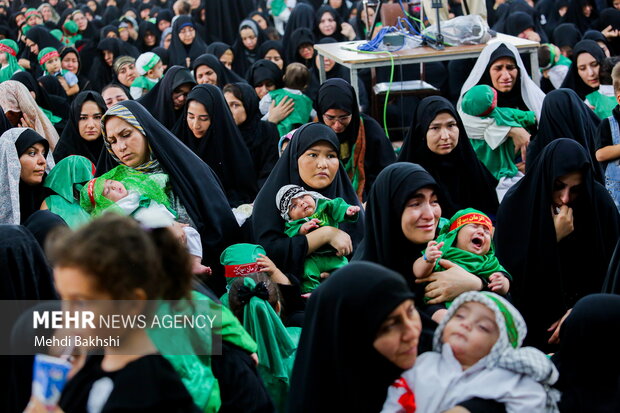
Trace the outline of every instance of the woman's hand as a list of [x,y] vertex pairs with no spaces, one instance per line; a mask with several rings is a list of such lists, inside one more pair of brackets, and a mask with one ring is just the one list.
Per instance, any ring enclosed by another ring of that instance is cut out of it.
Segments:
[[620,36],[620,30],[616,29],[614,30],[612,26],[610,25],[609,25],[600,32],[608,39],[611,39]]
[[573,212],[571,208],[566,205],[562,205],[559,211],[556,216],[552,206],[552,213],[556,234],[557,243],[560,241],[574,231]]
[[518,127],[511,127],[510,131],[508,134],[509,137],[513,139],[513,141],[515,148],[515,154],[521,152],[521,157],[524,162],[526,161],[526,157],[527,147],[529,144],[531,135],[524,128]]
[[559,337],[560,331],[561,326],[572,310],[572,308],[570,308],[561,319],[555,322],[551,325],[547,331],[549,332],[553,331],[553,333],[549,339],[548,342],[550,344],[558,344],[560,341]]
[[292,98],[288,97],[284,97],[277,106],[273,100],[269,110],[268,121],[277,124],[280,122],[292,113],[294,109],[294,102]]
[[440,272],[434,272],[429,276],[424,278],[416,279],[415,283],[429,283],[425,289],[425,297],[430,298],[427,304],[437,304],[452,300],[462,293],[469,291],[478,291],[482,289],[483,285],[482,281],[476,276],[468,272],[456,264],[444,259],[440,259],[439,264],[447,270]]
[[29,128],[34,129],[35,127],[34,121],[31,120],[26,113],[23,113],[23,115],[20,122],[18,126],[21,127],[25,128]]
[[352,253],[352,242],[351,238],[348,233],[336,228],[335,228],[329,241],[329,245],[331,245],[337,251],[336,256],[346,256]]
[[349,40],[354,40],[356,36],[355,30],[353,29],[352,25],[344,21],[341,25],[342,31],[341,29],[341,34],[347,38]]

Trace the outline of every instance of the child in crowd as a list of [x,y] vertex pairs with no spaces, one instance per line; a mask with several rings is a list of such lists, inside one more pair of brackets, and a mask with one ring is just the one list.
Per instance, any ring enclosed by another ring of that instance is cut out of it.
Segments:
[[0,41],[0,83],[6,80],[10,80],[13,75],[18,72],[23,70],[21,66],[18,64],[16,56],[19,52],[19,47],[17,43],[10,39],[4,39]]
[[[501,265],[495,255],[491,237],[493,229],[491,221],[485,214],[474,209],[469,208],[457,212],[448,223],[442,229],[436,241],[430,241],[422,256],[413,263],[413,271],[417,278],[425,278],[433,272],[444,270],[439,263],[440,258],[448,260],[462,267],[467,271],[480,277],[487,283],[489,289],[501,295],[507,295],[510,285],[509,274]],[[439,324],[447,312],[444,304],[429,307],[433,319]]]
[[468,115],[485,118],[492,118],[498,125],[519,127],[526,128],[536,124],[535,112],[529,111],[525,111],[511,108],[497,107],[497,92],[493,87],[486,85],[478,85],[473,87],[463,96],[462,107],[463,111]]
[[599,71],[599,79],[600,85],[598,89],[587,95],[585,102],[594,112],[599,118],[604,119],[612,115],[612,110],[616,107],[617,103],[612,78],[612,72],[614,68],[620,61],[620,57],[615,56],[606,58],[601,65]]
[[[119,165],[103,175],[88,182],[81,190],[81,206],[92,215],[100,215],[104,210],[111,209],[125,215],[131,216],[141,222],[164,221],[175,230],[180,225],[174,222],[177,216],[175,211],[171,209],[169,199],[156,181],[148,176],[123,165]],[[192,258],[192,269],[195,274],[211,274],[211,268],[201,265],[202,255],[202,245],[200,236],[196,230],[190,226],[182,226],[183,235],[179,237],[184,238]]]
[[612,71],[613,88],[617,104],[608,118],[602,120],[597,129],[597,146],[596,157],[599,162],[603,163],[605,170],[605,184],[619,210],[620,210],[620,64],[616,64]]
[[278,144],[278,152],[280,157],[281,157],[284,151],[291,141],[294,134],[297,129],[294,129],[289,132],[281,137]]
[[152,52],[147,52],[140,55],[136,61],[136,68],[140,76],[135,79],[131,85],[130,89],[130,93],[133,99],[138,99],[152,89],[163,76],[163,64],[160,57],[156,54]]
[[310,79],[310,74],[308,68],[304,65],[300,63],[292,63],[287,66],[283,79],[285,86],[284,88],[271,91],[260,100],[259,107],[260,111],[264,115],[263,120],[267,119],[272,101],[277,105],[284,97],[288,97],[294,101],[295,110],[284,119],[277,125],[280,136],[284,135],[303,124],[316,117],[316,111],[312,109],[313,103],[311,99],[301,92],[308,87]]
[[459,296],[451,306],[445,318],[435,330],[433,350],[419,356],[413,368],[409,369],[390,387],[382,412],[408,412],[425,413],[446,411],[464,401],[475,397],[504,403],[507,412],[557,412],[558,391],[549,388],[558,380],[558,371],[545,354],[532,347],[520,348],[527,332],[525,323],[520,313],[507,301],[492,292],[467,292]]
[[[307,191],[303,187],[294,185],[286,185],[279,190],[276,196],[276,205],[285,221],[285,232],[290,238],[299,235],[305,235],[317,228],[324,226],[332,226],[337,228],[341,222],[353,222],[357,220],[360,207],[348,205],[341,197],[331,200],[326,198],[317,192]],[[301,293],[310,293],[319,285],[321,280],[327,277],[331,271],[346,265],[348,261],[346,257],[335,255],[332,248],[318,250],[307,257],[304,264],[304,273],[301,288]]]
[[556,89],[560,88],[568,72],[570,66],[572,62],[568,57],[564,56],[558,47],[553,44],[542,44],[538,49],[538,59],[541,73],[545,78],[549,79],[554,88]]
[[39,63],[44,71],[44,75],[51,75],[56,77],[68,96],[72,96],[79,93],[80,89],[78,83],[78,79],[76,75],[70,71],[62,69],[60,55],[56,49],[51,47],[46,47],[39,52],[38,57]]

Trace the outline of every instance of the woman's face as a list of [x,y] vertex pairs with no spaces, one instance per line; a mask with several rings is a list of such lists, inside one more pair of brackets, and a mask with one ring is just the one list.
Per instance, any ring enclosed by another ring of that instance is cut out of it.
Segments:
[[[328,58],[324,56],[324,58],[325,72],[329,72],[332,70],[336,63],[335,61]],[[320,68],[320,57],[317,53],[317,55],[315,58],[315,64],[316,68]]]
[[75,74],[77,74],[79,69],[79,61],[77,56],[75,53],[69,52],[71,53],[67,53],[62,59],[61,62],[62,68],[71,72]]
[[404,370],[412,368],[417,357],[417,347],[421,332],[422,326],[420,315],[415,308],[413,300],[409,299],[404,301],[393,311],[389,314],[381,326],[373,345],[376,350],[396,366]]
[[350,123],[352,119],[352,114],[345,111],[341,109],[329,109],[322,115],[325,125],[329,126],[336,134],[344,132]]
[[197,68],[195,72],[196,80],[198,84],[208,84],[217,85],[217,74],[210,66],[202,65]]
[[261,15],[257,14],[251,17],[252,20],[257,23],[260,29],[263,30],[267,29],[268,25],[267,21],[261,16]]
[[434,239],[436,230],[441,216],[441,210],[434,189],[428,188],[422,188],[415,193],[412,198],[407,201],[401,216],[401,228],[404,236],[411,242],[415,244],[425,244]]
[[591,16],[593,7],[592,6],[591,4],[587,3],[583,6],[582,7],[582,12],[584,16],[584,17],[588,18]]
[[210,116],[207,111],[205,106],[201,103],[192,99],[188,104],[187,115],[187,123],[194,136],[197,138],[201,138],[205,136],[209,128],[211,123]]
[[330,12],[325,12],[321,17],[319,24],[319,29],[321,33],[325,36],[330,36],[334,34],[336,30],[337,26],[336,21]]
[[257,37],[253,30],[249,28],[246,27],[240,31],[240,36],[243,44],[246,49],[250,50],[254,50],[256,47],[257,41]]
[[238,99],[230,92],[226,92],[224,95],[235,122],[237,126],[241,124],[246,121],[247,115],[242,101]]
[[41,9],[41,13],[44,21],[46,22],[52,19],[52,14],[51,7],[47,6],[45,6]]
[[125,93],[121,88],[117,87],[110,87],[102,92],[102,96],[105,102],[107,107],[109,108],[117,103],[129,99]]
[[186,101],[187,96],[191,90],[193,86],[192,84],[182,84],[175,89],[172,94],[172,98],[174,110],[178,110],[182,109]]
[[284,62],[278,50],[274,49],[271,49],[265,54],[264,59],[269,60],[276,64],[281,70],[283,70],[284,64]]
[[328,4],[332,7],[332,8],[337,9],[342,6],[343,0],[329,0]]
[[553,184],[552,202],[556,212],[561,206],[566,205],[571,206],[573,202],[577,199],[580,190],[583,177],[581,171],[577,171],[558,177]]
[[579,76],[586,85],[592,88],[596,88],[600,86],[599,76],[599,72],[600,66],[598,62],[591,54],[587,53],[582,53],[578,55],[576,62]]
[[164,39],[164,46],[162,46],[166,49],[169,49],[170,43],[171,45],[172,33],[169,33]]
[[298,51],[299,55],[304,59],[306,60],[311,59],[314,55],[314,49],[313,45],[308,43],[309,44],[303,44],[299,46]]
[[146,137],[137,129],[122,119],[116,116],[112,116],[106,120],[105,128],[106,132],[106,139],[110,145],[112,151],[123,164],[130,167],[136,167],[146,162],[149,157],[148,145]]
[[146,46],[151,47],[155,46],[156,44],[156,37],[153,33],[149,32],[147,32],[144,37],[144,39],[143,39]]
[[222,64],[227,68],[232,71],[232,64],[234,59],[234,55],[232,51],[230,49],[228,50],[227,50],[221,55],[219,59]]
[[515,60],[509,57],[502,57],[493,62],[489,70],[492,83],[492,85],[498,92],[510,92],[516,83],[518,76],[518,69]]
[[158,29],[162,32],[167,28],[171,26],[171,25],[170,21],[164,20],[160,20],[157,24]]
[[261,99],[270,91],[272,91],[276,89],[276,87],[273,81],[269,80],[265,80],[259,84],[254,87],[255,91],[260,99]]
[[121,66],[118,72],[117,76],[120,83],[127,87],[130,87],[134,80],[138,77],[138,73],[135,67],[135,63],[128,63]]
[[72,20],[77,24],[80,31],[84,31],[87,27],[88,23],[88,21],[86,17],[83,13],[77,13],[73,16]]
[[26,39],[26,46],[29,47],[30,51],[33,55],[38,55],[39,51],[39,49],[38,45],[31,40],[27,38]]
[[459,135],[459,128],[456,120],[450,113],[444,112],[438,114],[435,118],[429,125],[426,135],[427,147],[434,153],[441,155],[447,155],[455,148],[458,143]]
[[335,148],[329,143],[325,141],[320,141],[305,151],[298,159],[298,168],[300,177],[303,182],[310,187],[317,190],[323,189],[330,185],[336,176],[339,166],[339,160]]
[[103,50],[103,57],[106,64],[111,67],[113,64],[114,56],[113,52],[112,52],[108,50]]
[[78,128],[80,136],[87,141],[95,141],[101,134],[101,119],[103,115],[102,111],[96,103],[92,101],[86,101],[82,106],[78,123]]
[[191,45],[194,40],[196,35],[196,31],[193,27],[189,26],[185,27],[179,31],[179,38],[181,42],[185,45]]
[[597,44],[600,46],[604,53],[607,58],[610,57],[611,57],[611,53],[605,42],[601,41],[597,41]]
[[46,165],[45,152],[45,148],[42,143],[37,143],[27,149],[24,153],[20,155],[19,161],[21,166],[20,178],[25,184],[33,186],[34,185],[38,185],[42,183]]

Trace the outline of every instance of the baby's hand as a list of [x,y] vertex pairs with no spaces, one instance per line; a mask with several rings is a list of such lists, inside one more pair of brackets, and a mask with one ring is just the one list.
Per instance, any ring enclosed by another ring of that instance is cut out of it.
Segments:
[[274,272],[279,271],[277,267],[273,262],[273,261],[263,254],[259,254],[259,258],[257,258],[256,262],[258,265],[261,272],[266,272],[269,276],[273,275]]
[[360,212],[360,207],[358,206],[350,206],[346,211],[346,215],[348,216],[352,216]]
[[509,279],[499,272],[494,272],[489,278],[490,282],[488,286],[490,290],[501,295],[506,295],[508,292],[510,287],[510,283]]
[[305,223],[301,226],[299,230],[299,234],[304,235],[308,234],[310,232],[315,229],[319,227],[320,221],[318,218],[314,218],[309,221]]
[[425,261],[434,264],[442,255],[441,247],[442,249],[444,242],[438,243],[434,241],[430,241],[427,246],[425,253]]

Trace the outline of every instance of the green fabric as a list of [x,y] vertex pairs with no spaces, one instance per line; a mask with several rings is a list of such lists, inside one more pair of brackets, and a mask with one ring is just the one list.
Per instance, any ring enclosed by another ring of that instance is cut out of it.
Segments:
[[[463,226],[456,228],[450,231],[450,226],[461,216],[472,213],[486,215],[479,211],[472,208],[469,208],[458,211],[450,220],[449,225],[444,226],[436,240],[437,243],[444,243],[441,249],[442,253],[441,259],[445,259],[457,264],[467,271],[478,276],[488,280],[491,275],[496,272],[502,272],[510,279],[510,275],[500,263],[494,253],[494,246],[491,239],[490,250],[484,255],[480,255],[469,252],[456,247],[457,237],[460,230]],[[434,272],[444,271],[445,270],[439,263],[438,259],[435,265]],[[424,254],[426,250],[421,253]]]
[[505,320],[506,330],[509,341],[513,348],[518,348],[519,344],[519,337],[518,333],[513,316],[510,310],[505,306],[503,302],[499,300],[495,294],[488,292],[481,292],[483,294],[494,302],[502,314]]
[[288,97],[292,99],[294,103],[295,110],[277,125],[279,135],[282,136],[293,130],[296,125],[304,124],[308,122],[309,120],[313,105],[313,101],[307,96],[303,94],[295,94],[283,89],[279,89],[268,92],[277,106],[284,97]]
[[132,82],[131,87],[135,87],[144,89],[150,91],[157,83],[157,81],[154,81],[150,79],[145,76],[139,76]]
[[612,115],[612,110],[619,104],[615,96],[607,96],[602,94],[597,90],[585,96],[590,104],[594,107],[594,112],[600,119],[605,119]]
[[76,155],[72,155],[65,158],[58,163],[50,172],[46,178],[43,186],[50,189],[56,193],[47,197],[45,201],[49,210],[63,218],[71,228],[75,228],[80,225],[89,221],[91,216],[80,206],[80,201],[74,197],[74,187],[78,192],[83,184],[94,177],[95,167],[90,160],[84,157]]
[[285,0],[273,0],[271,4],[271,14],[274,16],[279,16],[287,7]]
[[532,111],[524,111],[516,109],[500,107],[496,106],[496,92],[491,86],[485,85],[475,85],[463,96],[462,109],[468,115],[485,118],[490,117],[494,119],[498,125],[503,126],[519,127],[526,128],[536,123],[535,113]]
[[18,63],[17,58],[6,52],[2,52],[6,55],[6,59],[8,64],[1,69],[0,70],[0,83],[6,80],[10,80],[15,73],[24,70]]
[[[211,354],[212,338],[211,330],[189,329],[182,330],[188,335],[179,334],[177,329],[172,335],[164,329],[148,329],[148,334],[157,348],[172,365],[195,402],[201,411],[211,413],[217,412],[221,405],[220,391],[219,384],[211,368],[211,357],[205,354]],[[198,309],[189,305],[182,308],[177,306],[173,309],[167,304],[162,304],[158,309],[158,314],[179,314],[194,315],[198,311],[206,310],[211,314],[217,314],[220,306],[208,297],[192,290],[191,300],[203,301]]]
[[571,59],[563,55],[560,55],[560,57],[558,61],[555,65],[561,65],[565,66],[570,67],[572,63]]
[[518,169],[514,162],[515,156],[513,139],[508,139],[494,150],[483,140],[479,139],[470,139],[470,142],[479,159],[493,175],[497,179],[504,177],[512,177],[518,174]]
[[[220,263],[225,266],[228,265],[239,265],[255,263],[259,257],[259,254],[266,255],[266,252],[262,246],[254,244],[238,243],[239,244],[234,244],[226,248],[222,253],[220,257]],[[237,277],[226,277],[228,287]]]
[[55,115],[50,111],[39,106],[39,107],[41,110],[46,116],[50,121],[54,125],[62,121],[62,118]]
[[37,60],[41,66],[44,71],[45,71],[45,63],[41,63],[42,58],[46,56],[47,54],[55,52],[58,53],[58,58],[59,56],[58,50],[52,47],[47,47],[43,49],[38,53]]
[[[316,205],[315,211],[311,216],[285,223],[285,232],[289,237],[293,237],[297,235],[301,226],[310,220],[316,218],[320,220],[319,226],[331,226],[337,228],[340,223],[345,222],[356,222],[359,214],[350,217],[346,215],[346,211],[351,205],[347,204],[342,198],[336,198],[332,200],[326,199],[315,199]],[[329,246],[323,246],[306,258],[304,265],[304,274],[302,278],[301,289],[301,293],[307,293],[312,291],[321,283],[320,272],[330,272],[347,264],[348,262],[347,258],[336,256],[334,250]]]
[[[245,305],[243,319],[243,326],[256,341],[258,345],[259,373],[265,384],[267,390],[275,404],[277,412],[286,412],[286,404],[292,370],[291,366],[295,355],[296,344],[292,339],[277,313],[267,301],[255,296]],[[255,279],[245,277],[243,284],[253,290],[256,286]]]
[[249,353],[256,353],[258,350],[258,346],[256,342],[249,333],[245,329],[241,323],[227,306],[221,306],[222,316],[222,327],[221,335],[224,340],[237,346],[245,350]]
[[119,165],[96,179],[94,183],[93,195],[96,205],[92,205],[88,191],[90,186],[85,184],[81,191],[81,206],[92,215],[99,215],[105,210],[109,208],[120,210],[112,201],[103,196],[104,185],[106,180],[113,180],[121,182],[128,191],[135,191],[139,193],[141,197],[158,203],[163,205],[175,215],[170,205],[170,200],[160,185],[147,174],[142,173],[124,165]]

